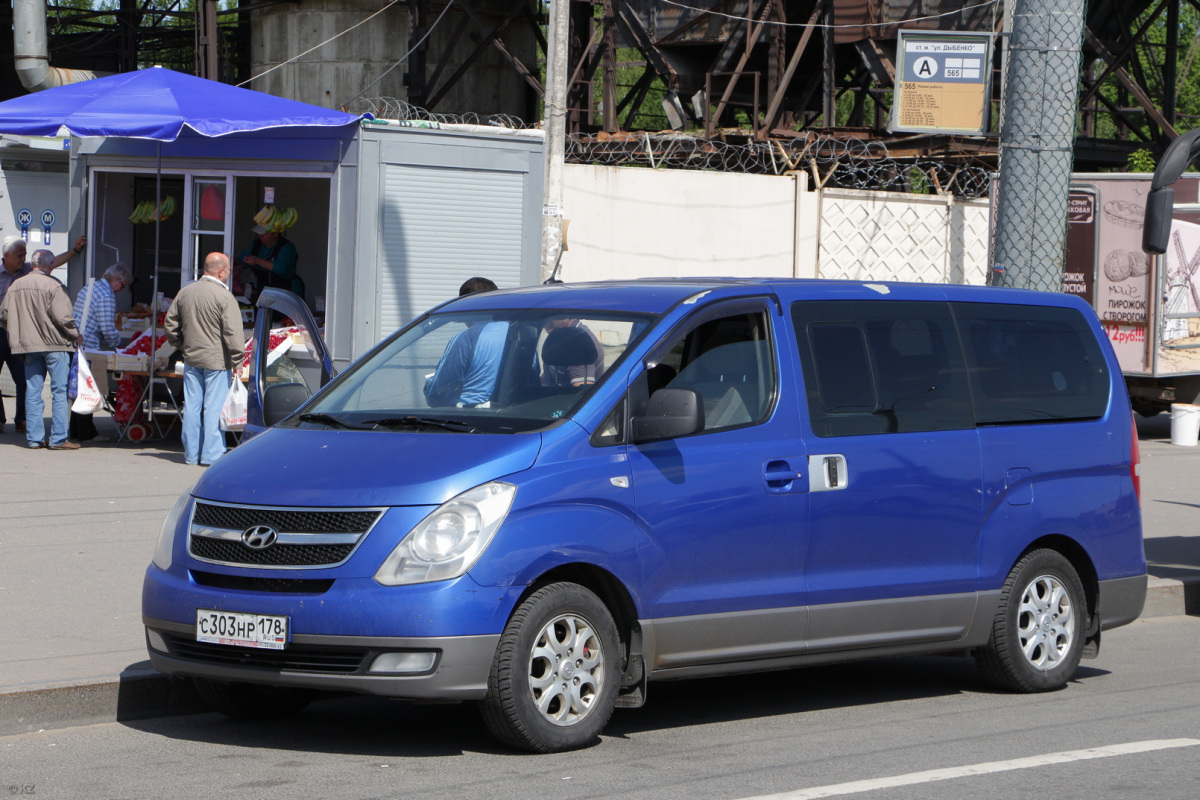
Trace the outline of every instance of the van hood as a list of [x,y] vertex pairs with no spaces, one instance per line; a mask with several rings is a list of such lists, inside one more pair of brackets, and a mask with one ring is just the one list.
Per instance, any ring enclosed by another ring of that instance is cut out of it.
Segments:
[[383,432],[272,428],[237,447],[209,467],[192,492],[195,496],[213,501],[254,505],[327,507],[400,506],[436,506],[472,487],[530,468],[541,447],[540,433],[501,435],[447,433]]

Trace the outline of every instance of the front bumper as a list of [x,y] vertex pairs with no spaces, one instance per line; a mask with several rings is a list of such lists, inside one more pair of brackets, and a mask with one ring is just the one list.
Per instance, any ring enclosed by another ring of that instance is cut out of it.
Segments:
[[[433,637],[378,637],[295,634],[286,650],[276,651],[196,643],[194,626],[143,616],[151,663],[159,671],[169,675],[207,678],[212,680],[360,693],[399,698],[442,700],[476,700],[484,696],[500,634]],[[417,674],[370,673],[370,667],[379,655],[396,652],[432,652],[437,655],[432,670]]]
[[[468,700],[483,697],[501,633],[522,587],[482,587],[466,576],[455,580],[398,587],[382,587],[369,578],[344,576],[348,568],[321,572],[240,570],[224,569],[220,574],[195,571],[205,564],[164,571],[151,564],[144,576],[142,614],[151,664],[162,673],[225,681],[362,693],[393,697],[438,700]],[[196,609],[287,616],[291,635],[283,651],[196,642]],[[432,667],[422,664],[404,672],[402,666],[371,672],[377,658],[388,653],[433,654]],[[314,593],[295,593],[314,576],[331,578]],[[284,579],[285,586],[260,586],[256,581]],[[212,579],[234,582],[212,586]]]

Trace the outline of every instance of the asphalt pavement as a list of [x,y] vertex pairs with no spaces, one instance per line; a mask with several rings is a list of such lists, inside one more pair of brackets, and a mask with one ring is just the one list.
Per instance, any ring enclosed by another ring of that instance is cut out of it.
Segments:
[[[176,498],[199,478],[202,468],[184,465],[177,429],[158,442],[85,444],[78,452],[27,449],[24,435],[12,432],[12,398],[4,398],[10,419],[0,438],[0,736],[35,730],[191,712],[203,709],[187,681],[171,681],[154,671],[147,660],[140,616],[141,577],[151,557],[164,518]],[[1145,546],[1151,580],[1144,616],[1200,615],[1200,447],[1171,446],[1169,415],[1140,419]],[[100,434],[115,437],[116,426],[106,414],[96,415]]]

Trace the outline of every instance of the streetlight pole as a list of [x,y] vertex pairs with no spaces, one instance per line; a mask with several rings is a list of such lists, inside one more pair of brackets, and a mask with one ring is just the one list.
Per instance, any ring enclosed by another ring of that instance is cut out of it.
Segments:
[[563,169],[565,150],[567,60],[569,45],[569,0],[550,0],[550,11],[545,98],[545,175],[540,279],[545,282],[554,276],[562,253],[563,209]]

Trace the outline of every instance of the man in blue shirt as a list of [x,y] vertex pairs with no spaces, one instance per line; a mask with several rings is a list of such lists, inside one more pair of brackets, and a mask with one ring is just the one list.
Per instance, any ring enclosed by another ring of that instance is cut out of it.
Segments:
[[436,371],[426,384],[425,395],[431,406],[450,406],[473,407],[484,406],[489,403],[494,389],[508,331],[508,324],[504,322],[474,323],[453,337],[446,349]]
[[[481,407],[489,403],[494,389],[508,332],[508,324],[504,322],[479,322],[458,333],[450,340],[434,374],[427,380],[424,389],[425,397],[431,406]],[[476,277],[468,280],[460,287],[459,296],[494,290],[498,288],[491,280]]]
[[132,284],[132,277],[126,268],[118,264],[110,267],[105,271],[101,279],[93,284],[87,322],[83,325],[83,312],[89,291],[86,287],[78,293],[74,305],[74,314],[84,336],[84,349],[99,350],[103,342],[113,349],[119,344],[119,334],[115,326],[116,306],[115,293]]
[[[132,284],[132,276],[126,268],[118,264],[108,267],[100,280],[94,282],[90,289],[91,299],[88,303],[89,289],[86,287],[78,293],[74,305],[74,317],[83,335],[83,347],[87,350],[100,350],[103,343],[115,349],[121,339],[115,325],[116,303],[115,293]],[[69,423],[69,438],[78,442],[89,441],[100,443],[111,441],[106,437],[99,436],[92,414],[78,414],[72,410]],[[83,317],[85,304],[87,308],[86,325]]]

